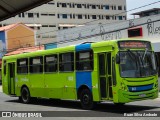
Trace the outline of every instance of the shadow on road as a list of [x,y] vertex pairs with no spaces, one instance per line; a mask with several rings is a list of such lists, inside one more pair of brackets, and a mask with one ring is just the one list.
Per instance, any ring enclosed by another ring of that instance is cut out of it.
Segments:
[[[153,106],[133,105],[126,104],[126,105],[121,106],[117,106],[112,103],[100,103],[96,105],[95,109],[94,109],[91,111],[104,112],[116,113],[119,114],[126,113],[139,112],[148,110],[149,111],[153,109],[159,108],[160,107]],[[67,108],[77,109],[81,110],[82,109],[79,101],[70,101],[62,100],[46,99],[38,99],[33,101],[29,104],[32,105],[36,105],[52,107]],[[24,103],[20,103],[18,99],[13,99],[15,100],[9,100],[4,102],[12,102],[22,104]]]

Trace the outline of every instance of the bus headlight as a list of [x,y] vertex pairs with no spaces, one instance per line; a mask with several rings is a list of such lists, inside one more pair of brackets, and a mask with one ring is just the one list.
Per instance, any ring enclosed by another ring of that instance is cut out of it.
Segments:
[[127,91],[127,87],[122,81],[121,83],[121,89],[125,91]]

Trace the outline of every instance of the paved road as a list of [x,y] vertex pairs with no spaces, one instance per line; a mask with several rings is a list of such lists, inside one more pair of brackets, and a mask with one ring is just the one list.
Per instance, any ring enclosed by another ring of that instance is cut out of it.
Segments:
[[[98,117],[99,116],[112,116],[114,117],[119,116],[119,118],[124,115],[124,113],[130,114],[131,113],[136,113],[145,112],[150,111],[148,112],[160,111],[160,98],[154,100],[150,100],[140,101],[136,102],[128,103],[124,106],[115,106],[113,103],[105,102],[101,104],[98,104],[95,110],[86,111],[81,109],[80,103],[76,101],[57,101],[45,99],[38,99],[38,100],[31,103],[32,104],[27,104],[19,103],[18,98],[16,97],[11,97],[6,95],[1,92],[0,93],[0,111],[52,111],[51,115],[52,114],[63,117],[65,117],[65,119],[69,119],[71,118],[66,118],[67,115],[72,116],[72,115],[69,114],[74,114],[73,116],[82,116],[87,117],[87,120],[92,119],[87,116],[91,116],[93,115]],[[97,120],[95,116],[92,120]],[[60,112],[56,113],[56,111],[62,111],[64,112]],[[55,119],[61,119],[59,117]],[[112,118],[111,118],[112,120],[114,119]],[[63,111],[68,111],[66,112]]]

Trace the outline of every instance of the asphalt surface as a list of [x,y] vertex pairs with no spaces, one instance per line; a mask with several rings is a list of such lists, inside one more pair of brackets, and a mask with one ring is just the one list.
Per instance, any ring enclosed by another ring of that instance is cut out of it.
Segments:
[[[6,111],[29,112],[29,111],[32,112],[34,111],[39,112],[46,112],[42,115],[47,115],[56,117],[56,119],[68,119],[70,120],[70,116],[73,120],[74,117],[78,117],[76,118],[81,119],[84,117],[88,120],[92,118],[93,119],[98,120],[95,118],[99,117],[102,118],[100,119],[108,117],[107,118],[111,117],[112,120],[113,120],[113,117],[121,119],[127,117],[123,115],[125,114],[130,115],[133,113],[133,114],[140,113],[146,113],[150,112],[153,113],[159,111],[160,111],[160,98],[158,98],[154,100],[150,100],[140,101],[128,103],[126,105],[122,106],[115,106],[113,103],[109,102],[105,102],[98,104],[94,110],[85,110],[81,109],[80,102],[78,101],[55,100],[43,99],[39,99],[29,104],[24,104],[19,102],[17,97],[11,97],[2,93],[1,89],[1,85],[0,88],[0,111],[2,112]],[[143,119],[144,117],[142,118],[140,115],[140,119]],[[154,117],[154,118],[155,119],[159,118],[158,117]],[[160,112],[158,112],[159,117],[160,115]],[[153,117],[149,117],[150,119],[153,118]],[[136,118],[138,117],[133,117]]]

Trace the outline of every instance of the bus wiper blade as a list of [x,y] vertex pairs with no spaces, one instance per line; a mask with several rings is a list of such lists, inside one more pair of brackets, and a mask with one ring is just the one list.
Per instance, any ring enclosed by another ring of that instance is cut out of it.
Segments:
[[[127,48],[127,52],[128,52],[130,57],[134,60],[136,59],[136,55],[128,49]],[[134,58],[133,59],[133,57],[134,57]]]
[[145,57],[148,50],[146,47],[145,52],[142,59],[143,61]]

